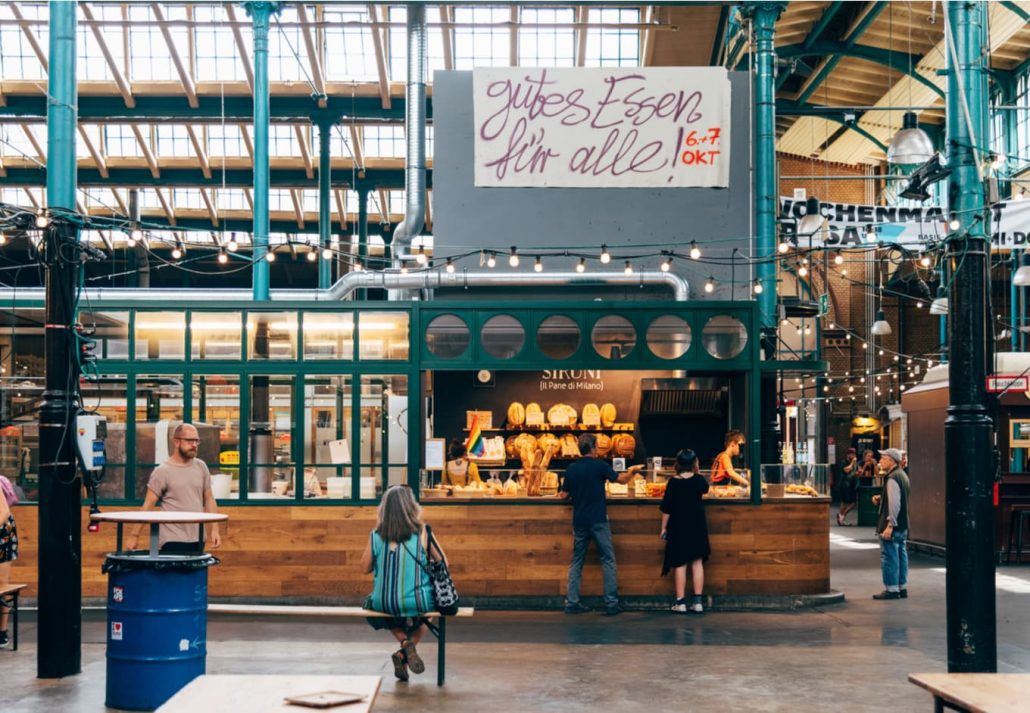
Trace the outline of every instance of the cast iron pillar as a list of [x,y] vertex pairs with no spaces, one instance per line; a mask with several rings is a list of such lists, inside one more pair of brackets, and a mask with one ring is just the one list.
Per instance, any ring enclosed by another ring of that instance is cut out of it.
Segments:
[[[753,135],[756,237],[754,254],[757,267],[757,277],[763,289],[758,298],[760,311],[762,348],[766,360],[775,358],[777,335],[776,271],[776,231],[777,195],[775,137],[775,61],[774,34],[775,24],[786,2],[747,2],[742,9],[744,15],[751,18],[756,46],[753,100]],[[760,384],[761,424],[759,463],[775,463],[779,461],[778,447],[780,435],[775,374],[762,375]],[[752,466],[753,480],[758,479],[760,468]]]
[[[357,187],[358,203],[357,217],[358,239],[358,244],[351,247],[351,258],[348,271],[353,270],[356,260],[363,259],[367,251],[369,237],[368,232],[368,200],[370,188],[360,182]],[[363,300],[367,298],[367,291],[362,288],[356,291],[356,299]],[[353,257],[356,251],[357,258]]]
[[269,218],[269,188],[270,182],[269,159],[269,138],[270,110],[268,64],[268,34],[271,15],[280,11],[279,2],[257,1],[245,3],[245,7],[253,23],[254,73],[253,102],[254,158],[253,162],[254,180],[253,206],[254,210],[252,254],[253,266],[253,300],[264,301],[270,299],[270,269],[266,258],[269,242],[270,223]]
[[77,105],[76,61],[77,3],[51,2],[49,7],[50,59],[47,126],[48,130],[47,204],[52,216],[44,236],[47,266],[45,344],[46,389],[40,413],[39,444],[40,460],[38,554],[38,626],[37,675],[41,678],[58,678],[81,672],[81,550],[80,505],[81,483],[74,453],[74,423],[78,409],[78,344],[73,330],[80,265],[77,256],[78,227],[75,221],[60,216],[76,212],[76,137]]
[[982,161],[988,141],[988,107],[986,54],[986,3],[965,1],[946,3],[948,52],[946,124],[950,173],[948,188],[950,210],[959,218],[960,226],[948,236],[948,257],[952,277],[949,301],[949,375],[950,397],[945,425],[946,473],[946,565],[948,672],[995,672],[997,667],[996,642],[993,487],[995,470],[992,455],[994,430],[988,407],[985,378],[988,372],[987,331],[992,323],[986,312],[989,259],[985,230],[984,186],[977,159]]
[[[330,247],[331,221],[331,170],[330,141],[333,124],[326,120],[322,120],[318,124],[319,136],[319,253]],[[318,288],[323,289],[330,287],[331,277],[331,264],[329,260],[322,259],[320,254],[318,274]]]

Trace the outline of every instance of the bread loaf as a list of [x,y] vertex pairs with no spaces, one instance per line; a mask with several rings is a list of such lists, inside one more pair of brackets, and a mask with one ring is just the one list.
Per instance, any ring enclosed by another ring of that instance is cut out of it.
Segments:
[[561,456],[564,458],[577,458],[581,456],[576,436],[570,433],[565,433],[561,439]]
[[581,419],[584,424],[592,425],[596,426],[600,424],[600,409],[595,403],[587,403],[582,407]]
[[592,434],[596,437],[596,447],[598,456],[605,457],[610,453],[612,446],[612,440],[608,435],[601,433]]
[[542,408],[536,402],[532,402],[527,404],[525,408],[526,420],[528,421],[531,415],[536,416],[542,417],[543,413]]
[[611,428],[615,422],[617,414],[615,406],[610,403],[606,403],[600,407],[601,426],[605,428]]
[[622,433],[615,435],[612,439],[612,448],[617,456],[622,457],[632,457],[635,451],[635,438],[631,435]]
[[559,439],[554,433],[544,433],[537,437],[536,442],[538,448],[545,453],[552,448],[558,449],[559,445]]
[[520,402],[512,402],[509,406],[507,412],[507,419],[509,427],[518,427],[523,425],[525,421],[526,410]]

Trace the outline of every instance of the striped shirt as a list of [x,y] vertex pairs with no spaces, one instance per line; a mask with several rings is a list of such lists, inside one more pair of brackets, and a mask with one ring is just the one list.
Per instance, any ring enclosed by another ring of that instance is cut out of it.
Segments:
[[400,617],[415,616],[435,610],[431,584],[424,568],[428,563],[427,556],[418,532],[402,543],[387,543],[374,529],[370,534],[374,566],[374,586],[366,607],[376,611]]

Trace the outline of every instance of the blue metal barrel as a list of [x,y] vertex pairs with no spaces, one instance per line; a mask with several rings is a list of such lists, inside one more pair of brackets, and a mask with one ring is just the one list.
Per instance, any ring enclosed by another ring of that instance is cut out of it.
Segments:
[[106,707],[132,710],[154,710],[197,676],[204,674],[206,665],[207,567],[218,561],[209,555],[159,556],[155,559],[146,555],[112,554],[107,557],[103,570],[109,574],[108,601]]

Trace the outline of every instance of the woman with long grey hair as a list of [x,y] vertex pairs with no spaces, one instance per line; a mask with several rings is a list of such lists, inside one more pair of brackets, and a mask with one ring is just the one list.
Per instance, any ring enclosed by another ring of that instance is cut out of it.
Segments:
[[445,561],[445,555],[435,540],[430,544],[422,519],[422,510],[409,486],[399,485],[391,487],[385,492],[379,507],[376,527],[371,532],[361,562],[364,573],[374,573],[373,591],[366,600],[364,608],[392,615],[388,618],[370,617],[367,622],[376,630],[389,629],[401,646],[391,657],[395,675],[401,681],[408,681],[408,670],[417,674],[424,672],[425,666],[415,647],[427,631],[425,614],[434,610],[433,592],[426,569],[429,561]]

